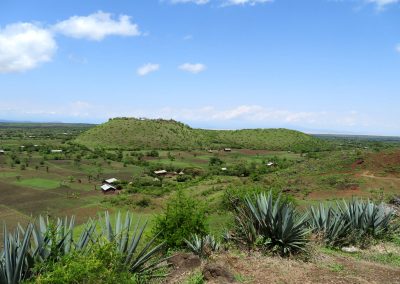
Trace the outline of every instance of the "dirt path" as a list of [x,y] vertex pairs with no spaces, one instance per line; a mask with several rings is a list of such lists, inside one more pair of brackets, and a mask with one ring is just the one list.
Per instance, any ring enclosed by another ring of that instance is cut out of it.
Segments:
[[381,180],[396,181],[400,182],[400,178],[392,177],[382,177],[376,176],[372,174],[368,171],[366,171],[360,174],[361,177],[365,177],[375,179]]

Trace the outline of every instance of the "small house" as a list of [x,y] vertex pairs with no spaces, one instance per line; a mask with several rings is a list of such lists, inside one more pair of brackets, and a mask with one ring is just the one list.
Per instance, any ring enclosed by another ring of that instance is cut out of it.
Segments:
[[0,155],[4,155],[5,153],[5,151],[1,149],[0,151]]
[[273,162],[268,162],[266,165],[270,167],[275,165],[275,163]]
[[110,178],[110,179],[105,180],[102,182],[110,185],[111,185],[119,181],[117,180],[119,179],[114,178]]
[[51,153],[62,153],[63,151],[64,150],[54,149],[56,150],[51,150]]
[[227,152],[231,152],[233,150],[230,148],[224,148],[224,151]]
[[168,172],[165,170],[157,170],[159,171],[154,171],[154,175],[155,174],[159,176],[166,175]]
[[109,184],[103,184],[101,187],[101,188],[103,192],[104,193],[115,192],[116,190],[117,189],[113,186]]
[[224,167],[220,169],[223,171],[227,171],[227,169],[228,168]]

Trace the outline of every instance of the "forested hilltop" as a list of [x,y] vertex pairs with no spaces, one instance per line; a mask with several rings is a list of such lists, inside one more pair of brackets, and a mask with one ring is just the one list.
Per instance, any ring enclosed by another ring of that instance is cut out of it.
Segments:
[[258,149],[304,151],[311,151],[324,149],[328,147],[329,143],[301,132],[287,129],[254,129],[232,130],[216,130],[196,129],[192,128],[185,124],[173,120],[153,119],[119,118],[114,118],[103,124],[88,130],[77,137],[76,142],[91,148],[100,147],[108,148],[143,149],[206,149],[230,147],[235,148]]

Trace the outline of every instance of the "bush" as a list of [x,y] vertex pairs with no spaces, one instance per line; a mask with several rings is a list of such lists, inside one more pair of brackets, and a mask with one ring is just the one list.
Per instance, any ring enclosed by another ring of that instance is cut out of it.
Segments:
[[177,182],[184,182],[189,181],[193,178],[191,176],[187,175],[179,175],[176,179]]
[[35,279],[28,282],[33,283],[135,283],[134,279],[135,275],[129,273],[128,268],[123,263],[123,257],[118,253],[113,244],[112,243],[102,246],[96,243],[88,254],[84,254],[77,252],[64,256],[59,262],[47,262],[36,266],[34,270],[36,275]]
[[155,150],[152,150],[148,152],[147,151],[146,156],[151,157],[159,157],[159,152]]
[[192,234],[203,235],[207,234],[206,215],[204,206],[197,200],[195,200],[189,197],[180,189],[168,202],[165,212],[157,217],[154,232],[156,233],[160,232],[157,237],[161,241],[165,241],[168,247],[173,248],[181,248],[185,247],[185,239],[189,239]]
[[144,208],[150,206],[151,202],[152,201],[148,198],[144,198],[146,197],[143,198],[135,203],[138,206]]

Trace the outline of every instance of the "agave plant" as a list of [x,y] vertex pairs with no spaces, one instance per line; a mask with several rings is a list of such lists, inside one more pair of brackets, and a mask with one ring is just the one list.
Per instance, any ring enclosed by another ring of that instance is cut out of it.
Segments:
[[120,212],[117,213],[114,228],[113,228],[110,216],[108,212],[104,212],[104,220],[101,219],[102,229],[102,236],[105,237],[108,242],[115,242],[117,251],[124,256],[125,261],[125,265],[128,265],[132,273],[148,274],[159,268],[159,264],[165,260],[163,259],[159,259],[149,264],[149,262],[155,259],[155,258],[164,247],[164,243],[155,245],[156,236],[144,245],[139,247],[147,222],[141,223],[141,219],[138,220],[132,231],[133,216],[130,212],[126,213],[125,220],[126,221],[122,222],[122,216]]
[[33,263],[30,261],[28,259],[30,240],[33,229],[33,225],[29,224],[26,230],[23,230],[21,226],[16,230],[14,234],[10,234],[7,230],[5,225],[3,230],[4,236],[4,245],[3,250],[0,254],[0,283],[9,284],[16,284],[20,282],[29,273],[29,269],[33,267]]
[[40,216],[37,222],[30,223],[25,230],[19,225],[14,234],[10,234],[4,225],[4,247],[0,254],[0,283],[11,284],[17,284],[31,276],[32,269],[37,262],[55,261],[59,261],[61,257],[77,251],[81,253],[90,253],[93,246],[90,245],[96,243],[100,245],[112,243],[119,253],[124,256],[124,263],[135,276],[145,274],[150,277],[157,276],[155,270],[161,267],[159,264],[164,260],[155,258],[164,246],[161,244],[155,245],[155,238],[144,244],[142,243],[146,222],[141,225],[140,219],[136,224],[132,230],[132,222],[133,218],[132,214],[127,213],[123,224],[119,212],[116,217],[115,227],[112,226],[110,215],[106,212],[102,221],[102,229],[98,230],[97,222],[90,220],[86,223],[82,232],[76,241],[74,241],[73,229],[75,224],[75,217],[70,218],[58,219],[55,221]]
[[195,254],[201,257],[207,257],[213,252],[215,252],[219,250],[220,246],[219,242],[215,240],[214,236],[210,235],[202,236],[204,237],[198,236],[197,234],[193,234],[190,241],[185,239],[185,241],[189,249]]
[[274,201],[271,191],[267,196],[263,192],[255,197],[255,202],[249,198],[246,199],[246,206],[255,221],[255,227],[264,240],[264,244],[269,248],[277,251],[282,255],[289,255],[300,251],[304,251],[308,240],[309,231],[306,225],[307,223],[307,214],[298,215],[292,205],[284,202],[280,202],[280,196]]
[[338,212],[342,215],[346,222],[350,224],[351,228],[357,232],[358,237],[362,237],[368,235],[376,238],[380,237],[391,230],[391,223],[394,217],[394,210],[388,207],[383,204],[377,205],[369,200],[366,201],[354,199],[348,202],[344,201],[340,204],[338,204]]
[[240,207],[236,207],[235,212],[236,216],[235,217],[235,233],[230,235],[229,238],[240,242],[246,246],[248,250],[252,249],[259,236],[258,225],[256,228],[256,221],[250,212],[244,208]]
[[342,246],[351,243],[355,243],[359,241],[363,242],[367,237],[378,238],[394,229],[391,224],[394,216],[393,210],[381,204],[377,205],[370,201],[365,201],[354,199],[348,202],[344,201],[337,203],[336,209],[330,206],[325,206],[321,203],[318,209],[311,207],[310,212],[310,225],[313,231],[317,233],[321,233],[326,243],[333,246]]
[[55,259],[71,252],[71,250],[73,239],[73,231],[75,220],[73,216],[69,221],[66,216],[64,220],[59,218],[55,221],[51,221],[49,217],[45,218],[43,216],[39,216],[38,225],[33,227],[33,255],[38,261],[43,262],[50,258]]
[[326,208],[321,202],[318,208],[310,207],[310,217],[309,221],[312,231],[320,235],[325,243],[330,246],[340,246],[348,244],[352,235],[352,229],[343,217],[343,216],[339,214],[330,206]]

